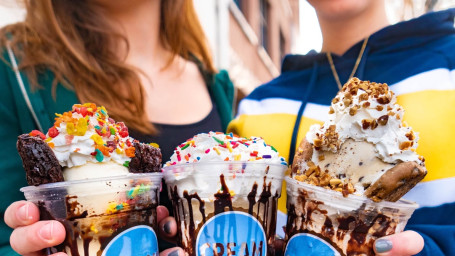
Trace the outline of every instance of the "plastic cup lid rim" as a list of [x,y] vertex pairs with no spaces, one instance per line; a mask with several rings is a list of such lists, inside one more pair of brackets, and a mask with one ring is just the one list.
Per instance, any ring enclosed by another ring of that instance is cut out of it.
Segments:
[[162,176],[163,176],[162,172],[155,172],[153,173],[130,173],[123,175],[119,175],[107,177],[103,177],[90,179],[85,179],[69,181],[65,181],[52,183],[43,184],[36,186],[28,186],[20,188],[20,192],[25,192],[33,190],[39,190],[43,189],[43,190],[55,188],[65,188],[69,186],[88,183],[104,182],[115,181],[125,179],[139,179],[143,178],[152,177],[156,181],[161,181]]
[[342,193],[324,188],[323,187],[315,186],[305,182],[298,181],[286,175],[285,180],[287,184],[291,184],[293,186],[299,186],[304,188],[309,189],[314,192],[321,193],[333,197],[339,198],[342,200],[349,200],[361,202],[366,202],[370,203],[379,207],[384,207],[395,208],[400,207],[413,208],[411,207],[417,208],[418,204],[414,202],[404,199],[399,199],[398,201],[394,202],[387,201],[375,202],[370,199],[369,198],[353,194],[348,195],[347,197],[343,197]]

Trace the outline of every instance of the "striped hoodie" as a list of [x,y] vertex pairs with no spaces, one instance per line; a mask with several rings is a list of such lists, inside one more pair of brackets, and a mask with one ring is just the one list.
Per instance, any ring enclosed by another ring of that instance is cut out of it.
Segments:
[[[454,26],[455,8],[443,11],[430,13],[415,19],[389,26],[371,35],[367,44],[355,76],[362,80],[387,83],[397,96],[398,103],[405,108],[404,121],[419,133],[420,138],[417,153],[425,157],[428,173],[424,180],[408,193],[405,198],[417,202],[419,207],[408,223],[407,228],[418,231],[425,239],[425,249],[418,255],[455,255],[455,31]],[[322,123],[328,114],[331,99],[336,95],[338,88],[325,54],[312,51],[305,55],[287,55],[283,61],[281,75],[273,80],[259,87],[240,102],[238,116],[229,124],[228,131],[244,136],[261,136],[287,158],[303,138],[311,125],[317,123]],[[347,81],[362,46],[363,41],[356,44],[341,56],[332,55],[341,83]],[[282,227],[286,221],[285,189],[279,203],[279,215],[277,233],[283,235]],[[295,132],[296,141],[292,143],[290,139]]]

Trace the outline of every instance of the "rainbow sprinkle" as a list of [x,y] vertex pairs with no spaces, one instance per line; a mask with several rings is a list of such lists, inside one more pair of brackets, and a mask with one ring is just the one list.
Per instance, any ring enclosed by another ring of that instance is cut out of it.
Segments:
[[273,147],[265,143],[263,139],[259,137],[245,138],[240,137],[232,133],[226,134],[218,132],[211,132],[198,134],[176,147],[170,161],[165,164],[165,166],[203,161],[254,161],[261,160],[269,163],[286,164],[283,158],[279,156],[277,150]]
[[224,142],[221,140],[215,137],[212,137],[213,139],[219,143],[219,144],[224,145]]
[[[48,131],[46,136],[38,131],[32,131],[29,135],[41,137],[50,147],[55,148],[62,146],[62,141],[71,146],[76,137],[78,141],[82,140],[77,136],[86,136],[89,132],[89,137],[93,142],[93,146],[91,153],[87,153],[87,148],[71,149],[71,153],[87,154],[92,157],[94,162],[110,161],[111,154],[117,154],[124,157],[133,158],[135,154],[134,140],[129,135],[128,129],[123,122],[116,122],[108,116],[106,109],[102,106],[98,107],[93,103],[87,103],[83,104],[77,104],[73,105],[72,110],[61,114],[56,114],[54,125]],[[88,147],[90,147],[90,143],[87,143]],[[159,147],[155,143],[153,146]],[[122,165],[127,166],[126,162]],[[81,139],[86,141],[86,138]]]

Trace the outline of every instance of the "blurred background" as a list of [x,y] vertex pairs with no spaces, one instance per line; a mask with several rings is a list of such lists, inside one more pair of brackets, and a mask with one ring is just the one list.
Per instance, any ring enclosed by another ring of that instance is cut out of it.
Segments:
[[[193,0],[201,22],[208,38],[214,57],[217,68],[228,70],[237,90],[237,100],[241,99],[259,85],[270,80],[278,75],[280,71],[281,60],[287,54],[304,54],[313,49],[319,51],[321,47],[322,41],[314,9],[304,0]],[[455,7],[455,0],[386,0],[388,16],[390,21],[394,23],[414,18],[430,11],[435,11]],[[19,21],[24,18],[24,10],[13,0],[0,0],[0,26]]]

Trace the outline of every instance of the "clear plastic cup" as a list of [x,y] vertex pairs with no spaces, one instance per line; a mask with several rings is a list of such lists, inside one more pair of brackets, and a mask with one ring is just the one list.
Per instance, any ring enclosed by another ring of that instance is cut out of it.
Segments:
[[157,226],[156,209],[159,203],[159,194],[161,187],[162,173],[143,173],[139,174],[131,174],[106,178],[61,182],[21,188],[27,200],[33,202],[39,207],[41,220],[57,220],[65,226],[66,232],[66,237],[64,242],[58,246],[46,249],[48,255],[58,252],[65,252],[70,256],[108,256],[158,255],[157,237],[154,231]]
[[178,243],[190,256],[197,255],[205,256],[212,255],[274,255],[273,243],[276,229],[277,201],[281,194],[282,182],[287,166],[279,164],[273,164],[249,162],[198,162],[164,167],[164,176],[173,205],[173,210],[178,226]]
[[343,197],[342,193],[315,186],[286,177],[288,218],[286,229],[286,256],[310,255],[374,255],[373,246],[375,240],[383,236],[389,235],[403,231],[408,220],[418,205],[410,201],[402,200],[395,202],[389,202],[385,201],[377,203],[364,197],[353,195]]

